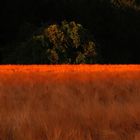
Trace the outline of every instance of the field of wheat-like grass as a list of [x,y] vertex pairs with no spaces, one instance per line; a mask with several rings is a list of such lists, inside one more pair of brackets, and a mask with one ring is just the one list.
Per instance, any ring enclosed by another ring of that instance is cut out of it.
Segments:
[[140,140],[140,65],[52,65],[30,65],[26,66],[18,65],[20,66],[12,65],[4,65],[0,67],[0,140]]

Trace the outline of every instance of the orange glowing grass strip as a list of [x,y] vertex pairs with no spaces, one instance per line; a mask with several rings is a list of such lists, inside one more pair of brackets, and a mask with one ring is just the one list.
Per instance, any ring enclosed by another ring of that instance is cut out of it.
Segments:
[[43,72],[48,71],[61,72],[66,72],[75,71],[84,72],[105,71],[140,71],[140,65],[1,65],[0,68],[0,72],[11,72],[9,71],[18,72],[26,72],[39,71],[37,72],[41,71]]

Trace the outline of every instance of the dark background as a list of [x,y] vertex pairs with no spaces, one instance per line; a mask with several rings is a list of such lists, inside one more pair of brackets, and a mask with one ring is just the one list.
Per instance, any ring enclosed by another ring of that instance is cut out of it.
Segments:
[[11,60],[5,61],[18,45],[17,44],[26,40],[43,25],[46,23],[60,22],[61,20],[75,21],[80,23],[92,33],[101,51],[102,59],[102,63],[109,64],[127,64],[131,63],[136,64],[140,64],[140,56],[139,51],[140,43],[140,11],[132,7],[118,7],[114,5],[113,6],[109,0],[58,0],[60,1],[52,0],[41,0],[37,1],[33,0],[6,0],[1,2],[0,6],[1,12],[0,11],[1,16],[0,25],[0,64],[7,63],[15,63],[9,61]]

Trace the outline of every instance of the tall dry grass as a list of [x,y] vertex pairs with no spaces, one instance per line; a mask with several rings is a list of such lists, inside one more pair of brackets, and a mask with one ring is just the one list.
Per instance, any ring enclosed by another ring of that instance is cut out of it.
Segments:
[[12,66],[0,67],[0,140],[140,140],[140,66],[102,66],[98,66],[93,66],[42,66],[23,66],[25,67],[20,66],[16,67]]

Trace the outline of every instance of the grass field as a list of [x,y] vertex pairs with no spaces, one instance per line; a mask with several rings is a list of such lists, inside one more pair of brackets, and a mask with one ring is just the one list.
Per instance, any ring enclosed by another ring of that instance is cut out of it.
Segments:
[[67,65],[60,65],[52,66],[46,65],[42,66],[32,65],[27,66],[1,65],[0,68],[0,140],[140,140],[140,65]]

